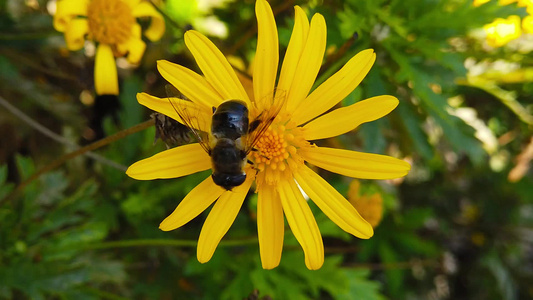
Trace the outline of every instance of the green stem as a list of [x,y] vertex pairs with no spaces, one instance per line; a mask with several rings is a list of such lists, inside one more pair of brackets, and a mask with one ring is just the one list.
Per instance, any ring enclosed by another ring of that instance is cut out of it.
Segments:
[[177,29],[183,30],[183,26],[180,26],[176,21],[166,14],[166,12],[162,10],[159,6],[154,3],[153,0],[150,0],[150,2],[156,11],[160,13],[167,22]]
[[[81,249],[87,250],[120,248],[137,247],[161,246],[182,247],[197,247],[197,240],[185,240],[163,239],[140,239],[138,240],[125,240],[95,243],[80,246]],[[249,238],[230,240],[224,240],[219,243],[219,246],[240,246],[245,245],[256,244],[258,241],[257,237],[253,237]]]
[[467,79],[460,79],[456,80],[456,84],[478,88],[492,95],[499,100],[506,106],[515,114],[517,115],[519,119],[528,124],[533,126],[533,117],[528,111],[521,103],[517,101],[516,92],[510,91],[505,90],[501,88],[493,81],[482,78],[478,76]]
[[47,38],[53,36],[58,36],[62,34],[58,32],[54,30],[54,31],[39,32],[17,33],[4,33],[0,34],[0,41],[18,41],[31,40],[42,39]]

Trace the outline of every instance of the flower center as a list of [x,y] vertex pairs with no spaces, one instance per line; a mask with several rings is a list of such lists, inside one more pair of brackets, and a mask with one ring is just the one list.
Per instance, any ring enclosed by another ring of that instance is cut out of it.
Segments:
[[253,167],[258,171],[256,180],[258,184],[276,184],[285,173],[304,161],[298,153],[298,149],[309,146],[309,144],[304,138],[300,128],[290,121],[289,115],[285,116],[278,116],[278,118],[261,137],[255,146],[256,151],[252,151],[249,158],[254,163]]
[[130,6],[126,3],[120,0],[91,0],[87,13],[89,28],[89,34],[92,39],[101,43],[111,45],[117,45],[126,42],[131,35],[132,28],[135,22]]

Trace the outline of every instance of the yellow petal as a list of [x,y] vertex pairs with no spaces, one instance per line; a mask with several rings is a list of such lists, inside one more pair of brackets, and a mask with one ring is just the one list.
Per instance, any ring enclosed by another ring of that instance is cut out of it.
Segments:
[[151,3],[147,1],[139,2],[134,8],[132,13],[134,17],[150,17],[151,21],[150,25],[144,32],[145,36],[152,41],[156,41],[161,38],[165,31],[165,23],[163,18],[161,14],[155,9]]
[[66,30],[69,25],[68,23],[74,18],[78,16],[86,16],[89,0],[62,0],[57,2],[56,12],[54,16],[54,20],[53,25],[56,30],[62,32],[66,31]]
[[72,51],[76,51],[83,48],[85,40],[85,36],[89,31],[87,19],[78,18],[80,19],[74,19],[70,21],[69,25],[66,29],[65,34],[65,38],[66,44],[68,49]]
[[130,41],[133,40],[141,40],[142,38],[141,33],[142,29],[140,25],[138,23],[134,23],[131,30],[131,34],[127,41],[116,45],[116,49],[115,56],[117,57],[121,57],[125,55],[129,51],[130,45]]
[[337,72],[313,91],[294,112],[292,120],[299,125],[323,113],[338,103],[354,90],[367,74],[375,61],[376,56],[372,49],[368,49],[360,52],[351,59]]
[[288,180],[280,180],[278,190],[283,209],[289,225],[294,235],[302,247],[305,255],[305,262],[308,269],[315,270],[320,268],[324,261],[324,251],[322,238],[318,226],[312,213],[306,201],[300,191],[293,179]]
[[253,82],[254,97],[255,101],[259,101],[266,96],[271,95],[274,89],[277,72],[279,58],[278,47],[278,38],[277,29],[273,13],[270,6],[266,0],[258,0],[256,3],[256,13],[258,24],[258,37],[256,54],[254,59]]
[[115,60],[112,49],[109,45],[103,44],[99,44],[96,51],[95,60],[95,90],[98,95],[118,95],[119,91],[118,82],[117,70]]
[[211,176],[210,176],[188,193],[186,197],[182,200],[173,213],[163,220],[159,227],[162,231],[168,231],[173,230],[182,226],[197,216],[211,205],[225,190],[214,183]]
[[217,47],[206,37],[197,31],[190,30],[185,33],[185,43],[193,55],[198,65],[202,71],[206,79],[221,96],[224,100],[237,99],[250,103],[248,96],[246,93],[244,88],[238,79],[233,69],[227,60]]
[[338,192],[326,181],[303,164],[302,167],[294,174],[295,178],[300,186],[304,191],[321,210],[336,224],[345,231],[359,238],[368,239],[373,235],[373,228],[342,195]]
[[198,143],[196,143],[177,147],[163,151],[148,158],[137,162],[132,165],[127,169],[126,174],[132,178],[140,180],[149,180],[158,179],[175,178],[187,175],[206,170],[211,168],[211,161],[209,156]]
[[298,62],[294,77],[294,81],[291,85],[289,90],[287,104],[287,110],[292,111],[306,98],[313,84],[320,69],[325,50],[327,30],[326,29],[326,24],[323,16],[319,14],[315,14],[311,21],[308,37]]
[[141,0],[125,0],[126,4],[128,4],[129,7],[133,10],[138,4]]
[[145,51],[146,47],[146,43],[142,40],[141,31],[142,31],[141,27],[137,22],[132,26],[130,38],[125,42],[117,45],[116,50],[118,53],[117,57],[126,55],[128,52],[127,58],[130,63],[135,64],[139,63]]
[[300,151],[301,156],[310,163],[326,170],[350,177],[365,179],[391,179],[406,176],[411,167],[408,163],[402,160],[388,156],[347,150],[322,147],[305,148],[305,151]]
[[[179,122],[186,125],[192,125],[193,128],[204,132],[209,132],[212,115],[212,111],[206,107],[197,105],[193,102],[176,98],[160,98],[144,93],[137,93],[137,99],[140,104],[174,119]],[[187,124],[182,121],[176,110],[177,108],[186,109],[195,120],[193,124]]]
[[209,108],[218,106],[224,99],[207,81],[204,77],[180,65],[164,60],[159,60],[157,63],[157,67],[161,75],[171,84],[175,87],[189,99],[195,103],[202,104]]
[[204,263],[210,260],[214,252],[220,241],[229,229],[236,217],[249,190],[255,176],[248,176],[245,182],[231,191],[225,191],[216,202],[209,214],[203,226],[198,240],[197,253],[197,258],[200,263]]
[[[522,28],[525,33],[533,34],[533,14],[530,14],[522,19]],[[530,5],[531,9],[533,9],[533,5]]]
[[261,261],[263,269],[273,269],[279,265],[282,253],[284,234],[284,222],[282,206],[279,197],[278,193],[275,189],[268,185],[262,185],[262,188],[258,190],[257,222],[259,245]]
[[340,135],[350,131],[359,126],[360,124],[376,120],[390,113],[399,103],[398,99],[392,96],[383,95],[371,98],[361,101],[349,106],[337,109],[322,116],[310,122],[303,127],[305,140],[314,140],[327,138]]
[[130,63],[134,64],[138,64],[140,61],[144,53],[146,48],[146,44],[141,39],[133,38],[128,41],[127,49],[128,47],[128,54],[127,58]]
[[277,89],[288,93],[292,85],[301,55],[307,40],[309,29],[309,22],[305,13],[299,6],[295,6],[295,22],[291,36],[283,62]]

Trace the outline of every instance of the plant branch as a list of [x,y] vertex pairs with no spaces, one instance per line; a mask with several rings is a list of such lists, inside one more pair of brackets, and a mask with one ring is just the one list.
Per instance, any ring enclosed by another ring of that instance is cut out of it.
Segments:
[[[137,240],[128,240],[112,241],[96,243],[86,244],[75,247],[87,250],[105,249],[120,248],[139,247],[160,246],[183,247],[197,247],[197,240],[185,240],[163,239],[141,239]],[[238,246],[254,244],[258,243],[257,237],[249,237],[251,238],[228,240],[224,240],[219,243],[219,246]]]
[[[31,127],[57,142],[78,149],[80,148],[80,146],[61,136],[50,130],[44,126],[40,124],[24,113],[12,105],[7,101],[0,96],[0,105],[4,107],[14,115],[27,124]],[[121,171],[125,171],[126,167],[95,153],[91,152],[87,152],[83,154],[103,164],[111,167]]]
[[27,179],[18,185],[16,189],[12,192],[5,198],[0,200],[0,206],[4,202],[11,199],[19,192],[23,190],[26,186],[39,177],[43,174],[48,172],[60,166],[65,162],[78,156],[88,152],[99,148],[137,132],[141,131],[154,125],[154,120],[149,120],[142,123],[136,125],[88,145],[75,151],[68,153],[53,161],[32,175]]

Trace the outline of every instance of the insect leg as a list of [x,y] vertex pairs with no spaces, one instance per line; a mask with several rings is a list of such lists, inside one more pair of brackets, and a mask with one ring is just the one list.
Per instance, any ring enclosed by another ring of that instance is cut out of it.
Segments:
[[250,133],[257,129],[261,122],[261,120],[257,119],[255,120],[250,123],[248,133]]

